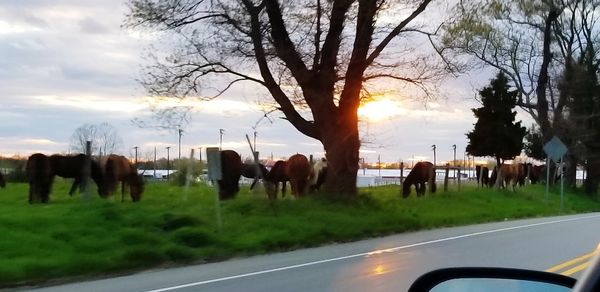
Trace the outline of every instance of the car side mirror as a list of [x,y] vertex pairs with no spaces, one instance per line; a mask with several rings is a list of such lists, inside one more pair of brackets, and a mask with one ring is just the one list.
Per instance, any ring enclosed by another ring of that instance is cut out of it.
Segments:
[[506,268],[481,268],[469,267],[467,268],[449,268],[436,270],[425,274],[418,278],[411,286],[408,291],[411,292],[444,292],[459,291],[463,292],[480,291],[492,292],[499,291],[537,291],[560,292],[571,291],[575,284],[576,280],[572,278],[558,274],[553,273],[529,270]]

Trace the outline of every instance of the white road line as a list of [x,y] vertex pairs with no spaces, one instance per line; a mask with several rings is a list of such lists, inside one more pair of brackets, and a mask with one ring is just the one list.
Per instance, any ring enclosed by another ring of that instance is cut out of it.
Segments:
[[338,257],[282,267],[264,270],[248,273],[231,276],[196,282],[146,291],[144,292],[160,292],[169,291],[196,286],[236,279],[275,272],[299,268],[331,262],[383,253],[395,252],[404,249],[426,245],[459,239],[494,233],[506,231],[526,228],[559,223],[600,217],[600,215],[589,216],[581,217],[544,222],[524,225],[497,229],[472,233],[433,240],[412,244],[390,248]]

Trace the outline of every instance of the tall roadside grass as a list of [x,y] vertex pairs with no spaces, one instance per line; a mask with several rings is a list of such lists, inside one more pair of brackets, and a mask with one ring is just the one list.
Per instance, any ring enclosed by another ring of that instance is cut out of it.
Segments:
[[[39,283],[54,279],[67,280],[111,274],[117,274],[151,268],[221,260],[233,257],[265,253],[416,230],[519,218],[558,215],[561,203],[555,189],[546,203],[543,186],[530,186],[514,192],[463,187],[462,191],[452,190],[448,193],[416,198],[401,199],[398,186],[391,186],[361,189],[360,195],[350,200],[334,201],[318,195],[297,200],[288,197],[270,204],[263,193],[255,194],[243,188],[236,199],[222,203],[223,230],[218,233],[215,218],[214,189],[203,185],[191,187],[186,196],[183,188],[164,183],[149,183],[140,203],[120,202],[120,198],[99,199],[95,193],[91,199],[67,195],[69,182],[58,180],[55,185],[49,204],[27,205],[28,186],[24,184],[9,184],[0,194],[0,287],[8,287],[24,284]],[[600,201],[571,191],[565,195],[564,214],[600,211]]]

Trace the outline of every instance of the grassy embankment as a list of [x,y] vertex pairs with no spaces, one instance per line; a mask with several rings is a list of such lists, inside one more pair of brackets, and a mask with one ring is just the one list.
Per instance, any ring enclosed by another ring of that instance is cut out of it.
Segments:
[[[183,188],[161,183],[148,185],[140,203],[120,202],[120,198],[103,200],[95,196],[90,200],[83,200],[81,196],[67,197],[68,185],[66,181],[56,181],[49,205],[30,205],[26,203],[27,184],[9,184],[0,194],[0,287],[39,282],[52,279],[119,273],[155,267],[220,260],[232,257],[278,251],[421,229],[469,224],[499,220],[559,214],[559,197],[555,189],[547,205],[544,201],[544,187],[530,186],[515,193],[470,187],[463,188],[462,192],[452,191],[431,197],[400,199],[398,186],[362,189],[359,197],[350,201],[336,202],[312,197],[296,200],[289,198],[270,204],[263,194],[254,194],[244,188],[236,199],[222,204],[223,231],[216,232],[214,190],[203,185],[191,187],[186,200]],[[575,193],[567,193],[565,201],[565,213],[600,211],[600,201]]]

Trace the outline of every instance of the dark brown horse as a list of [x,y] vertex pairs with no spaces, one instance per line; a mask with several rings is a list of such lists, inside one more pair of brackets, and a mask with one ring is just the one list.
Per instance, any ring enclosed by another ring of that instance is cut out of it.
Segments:
[[286,161],[280,160],[276,162],[268,173],[263,181],[268,198],[272,201],[277,198],[278,191],[280,181],[282,184],[282,197],[285,197],[286,191],[286,182],[289,180],[286,174]]
[[297,198],[304,196],[306,193],[308,185],[308,179],[310,175],[311,170],[311,166],[307,157],[301,154],[296,154],[291,156],[288,160],[286,164],[285,172],[287,177],[289,178],[292,194]]
[[433,164],[429,162],[417,162],[413,167],[410,173],[408,174],[403,183],[402,195],[404,199],[410,195],[411,187],[413,185],[415,185],[417,196],[423,196],[426,190],[425,183],[430,183],[431,180],[433,183],[430,187],[433,194],[436,190],[435,176],[435,172]]
[[144,189],[144,182],[142,176],[138,174],[136,167],[126,158],[126,157],[112,154],[103,159],[102,164],[102,168],[104,172],[103,197],[111,196],[116,190],[118,182],[121,182],[122,202],[124,202],[125,190],[128,185],[130,189],[130,195],[133,202],[136,202],[140,200]]
[[257,165],[253,163],[244,163],[242,164],[241,175],[249,179],[253,179],[250,189],[253,189],[255,185],[258,181],[260,179],[264,179],[269,171],[268,170],[264,165],[259,163],[257,169]]
[[35,153],[29,157],[26,166],[26,172],[29,184],[29,195],[28,200],[29,204],[40,201],[46,204],[49,200],[49,196],[54,176],[53,174],[49,157],[40,153]]
[[531,184],[536,184],[541,181],[544,180],[544,169],[545,165],[535,165],[529,164],[529,178],[531,182]]
[[218,181],[219,189],[219,198],[222,200],[232,199],[236,196],[239,191],[239,183],[240,177],[242,173],[242,164],[240,155],[236,152],[232,150],[224,150],[220,152],[221,157],[222,179]]
[[314,163],[311,168],[311,172],[309,178],[309,191],[312,192],[319,191],[326,179],[328,167],[327,165],[327,161],[324,157]]
[[478,185],[481,184],[481,186],[488,186],[489,184],[490,179],[489,176],[489,168],[486,166],[477,165],[476,168],[476,173],[477,181]]
[[2,173],[0,171],[0,186],[1,188],[5,188],[6,184],[6,182]]
[[[53,175],[57,175],[64,178],[75,178],[68,195],[72,196],[76,188],[79,187],[80,191],[84,175],[84,169],[86,162],[86,155],[84,154],[70,155],[68,156],[56,154],[49,157]],[[89,174],[97,186],[98,193],[101,197],[103,193],[102,188],[103,187],[102,170],[100,165],[96,160],[91,160],[90,163],[91,170]]]

